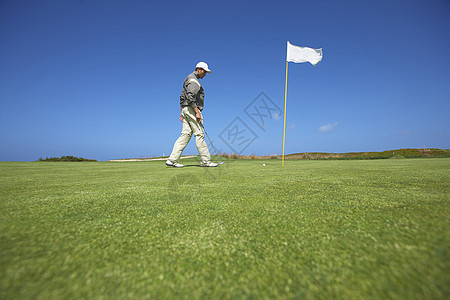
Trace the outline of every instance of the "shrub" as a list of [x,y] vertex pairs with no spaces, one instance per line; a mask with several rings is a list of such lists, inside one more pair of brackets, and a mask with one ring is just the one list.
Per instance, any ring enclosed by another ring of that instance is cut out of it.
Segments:
[[60,158],[56,157],[46,157],[45,159],[41,157],[41,158],[38,159],[38,161],[57,162],[79,162],[83,161],[96,162],[97,160],[81,158],[76,157],[72,156],[61,156]]

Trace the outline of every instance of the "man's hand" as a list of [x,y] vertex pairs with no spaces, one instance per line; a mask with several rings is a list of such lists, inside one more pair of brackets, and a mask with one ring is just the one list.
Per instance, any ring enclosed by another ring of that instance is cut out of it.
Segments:
[[200,111],[196,106],[194,109],[196,114],[196,118],[198,123],[202,123],[202,116]]
[[196,118],[198,123],[202,123],[202,117],[201,113],[196,113]]
[[183,108],[181,105],[180,108],[181,110],[179,119],[182,123],[183,122],[183,118],[182,114]]

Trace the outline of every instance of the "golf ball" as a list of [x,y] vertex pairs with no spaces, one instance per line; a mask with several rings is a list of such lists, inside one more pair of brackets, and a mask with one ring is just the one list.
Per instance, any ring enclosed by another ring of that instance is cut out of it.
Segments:
[[263,164],[264,168],[266,165],[264,162]]

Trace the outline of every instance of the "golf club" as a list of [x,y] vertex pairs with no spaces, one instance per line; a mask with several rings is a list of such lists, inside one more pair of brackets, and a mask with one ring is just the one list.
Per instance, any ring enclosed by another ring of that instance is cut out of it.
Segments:
[[223,164],[225,163],[221,161],[220,158],[220,157],[217,152],[212,142],[203,125],[203,123],[200,123],[201,127],[202,127],[203,131],[206,135],[209,141],[213,148],[215,153],[218,158],[219,162],[219,164]]

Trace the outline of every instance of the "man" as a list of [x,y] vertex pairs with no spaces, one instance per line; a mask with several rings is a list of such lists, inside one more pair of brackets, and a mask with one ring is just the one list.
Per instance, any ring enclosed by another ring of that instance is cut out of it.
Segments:
[[203,110],[204,102],[204,91],[198,79],[203,79],[206,74],[211,72],[208,66],[205,62],[199,62],[196,66],[195,71],[189,75],[187,77],[184,82],[182,92],[180,98],[180,105],[181,109],[180,120],[183,123],[181,135],[176,141],[171,154],[166,162],[166,166],[181,167],[185,166],[179,163],[180,156],[190,140],[193,133],[196,140],[196,144],[200,157],[202,167],[217,167],[219,164],[211,162],[210,153],[206,144],[202,124],[202,116],[201,111]]

